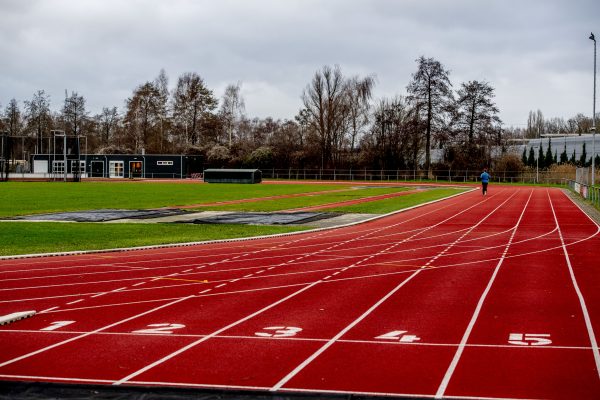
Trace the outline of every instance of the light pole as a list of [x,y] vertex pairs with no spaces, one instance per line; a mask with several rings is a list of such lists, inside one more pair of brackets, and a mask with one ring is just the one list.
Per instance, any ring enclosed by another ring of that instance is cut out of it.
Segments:
[[539,139],[538,146],[538,153],[536,159],[536,184],[539,184],[539,159],[541,152],[541,129],[538,125],[538,141]]
[[593,134],[592,141],[592,186],[595,186],[595,134],[596,130],[595,121],[596,111],[595,113],[596,97],[596,42],[595,37],[592,32],[589,38],[594,42],[594,75],[593,98],[593,104],[592,127]]

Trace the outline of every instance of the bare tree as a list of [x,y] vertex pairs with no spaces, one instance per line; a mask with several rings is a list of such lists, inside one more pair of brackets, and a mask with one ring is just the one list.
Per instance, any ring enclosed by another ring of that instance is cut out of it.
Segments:
[[136,151],[142,151],[146,150],[152,152],[159,151],[162,139],[158,137],[160,133],[161,97],[160,91],[153,82],[147,82],[134,90],[133,96],[126,101],[126,112],[124,121],[128,129]]
[[157,78],[155,79],[154,84],[158,92],[157,107],[157,116],[159,120],[159,124],[158,127],[159,131],[157,139],[160,153],[164,153],[164,144],[166,137],[165,132],[168,130],[169,120],[168,116],[169,112],[169,106],[168,108],[169,99],[168,78],[164,69],[161,69]]
[[528,116],[526,136],[529,138],[535,138],[544,133],[544,118],[540,109],[536,111],[530,111]]
[[228,144],[231,149],[235,129],[244,116],[245,108],[244,98],[241,95],[241,83],[239,82],[236,84],[231,84],[226,87],[224,94],[222,98],[222,102],[219,114],[223,120],[223,124],[228,134]]
[[452,100],[451,84],[449,78],[449,71],[445,69],[440,62],[432,58],[426,58],[423,56],[416,60],[418,64],[418,71],[412,75],[412,79],[407,88],[409,94],[408,101],[415,103],[424,103],[426,106],[424,111],[426,116],[425,146],[425,168],[431,176],[431,150],[432,134],[441,132],[444,122],[444,115],[447,111],[448,103]]
[[108,146],[110,141],[115,135],[115,133],[119,119],[117,107],[107,108],[109,107],[103,107],[102,112],[96,116],[97,121],[98,121],[101,134],[101,143],[103,147]]
[[356,76],[348,80],[347,84],[348,110],[349,116],[350,142],[350,151],[353,152],[358,139],[369,122],[370,101],[372,96],[372,91],[375,84],[375,78],[371,76],[361,79]]
[[85,98],[76,92],[72,92],[71,96],[66,97],[62,111],[62,115],[65,125],[65,131],[75,136],[80,135],[81,127],[84,121],[87,116],[87,112],[85,106]]
[[17,100],[13,98],[9,102],[9,103],[5,109],[4,115],[5,119],[5,128],[10,136],[16,136],[20,134],[23,127],[23,122],[21,112]]
[[49,130],[52,120],[49,107],[50,105],[50,97],[46,94],[44,90],[38,90],[33,96],[32,101],[25,101],[26,119],[28,129],[33,132],[36,139],[36,151],[39,153],[43,153],[43,132]]
[[463,137],[463,142],[472,147],[476,142],[479,144],[485,144],[487,138],[495,133],[495,126],[501,122],[497,115],[499,110],[493,101],[494,94],[494,90],[488,82],[470,81],[466,83],[463,83],[457,93],[458,97],[456,101],[456,112],[454,124],[457,128],[457,132]]
[[311,124],[318,137],[321,150],[321,166],[335,164],[335,158],[334,151],[338,150],[335,146],[339,146],[345,130],[347,119],[346,83],[338,65],[333,68],[328,66],[324,66],[321,71],[316,72],[311,82],[304,91],[302,97],[304,108],[309,112]]
[[217,101],[213,95],[212,91],[207,88],[199,75],[195,73],[184,73],[178,80],[176,88],[173,94],[173,112],[175,122],[180,130],[182,130],[186,145],[197,145],[199,141],[199,133],[202,127],[202,122],[207,118],[209,113],[217,107]]

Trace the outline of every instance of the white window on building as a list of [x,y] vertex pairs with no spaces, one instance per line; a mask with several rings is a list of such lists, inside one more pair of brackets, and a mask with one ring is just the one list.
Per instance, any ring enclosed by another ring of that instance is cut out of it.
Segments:
[[120,178],[124,177],[124,162],[122,161],[110,161],[109,164],[109,177],[112,178]]
[[64,161],[58,161],[54,160],[52,164],[52,173],[55,174],[64,174]]
[[173,165],[173,161],[157,161],[157,165],[160,166],[171,166]]
[[[85,172],[85,161],[79,160],[79,172],[80,174],[84,174]],[[78,161],[76,160],[72,160],[71,163],[71,171],[74,172],[76,171]]]

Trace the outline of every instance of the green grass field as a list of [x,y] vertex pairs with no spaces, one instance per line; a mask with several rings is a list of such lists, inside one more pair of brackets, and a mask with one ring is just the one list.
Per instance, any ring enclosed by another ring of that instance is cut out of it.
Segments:
[[[274,211],[335,202],[406,190],[406,187],[364,187],[354,188],[350,185],[310,184],[270,184],[252,185],[148,182],[85,182],[75,183],[53,182],[8,182],[0,184],[0,217],[6,217],[40,213],[114,208],[127,209],[136,209],[191,205],[241,199],[257,199],[251,202],[201,208],[200,210]],[[0,222],[0,255],[9,255],[116,248],[245,237],[307,230],[309,226],[200,225],[188,224],[118,223]],[[393,198],[326,210],[347,213],[385,213],[457,193],[463,189],[440,188]],[[259,200],[264,197],[311,192],[310,196],[271,200]]]

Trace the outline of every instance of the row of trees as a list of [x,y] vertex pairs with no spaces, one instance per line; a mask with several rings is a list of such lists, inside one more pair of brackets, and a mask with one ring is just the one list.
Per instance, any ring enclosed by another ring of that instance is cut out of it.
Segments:
[[[528,151],[525,146],[521,158],[523,165],[545,169],[557,164],[568,164],[580,167],[590,167],[592,164],[592,159],[587,152],[585,141],[582,145],[582,152],[578,157],[574,148],[570,156],[567,152],[566,144],[564,149],[559,155],[557,151],[552,153],[551,139],[549,139],[548,148],[544,151],[543,145],[540,145],[537,150],[537,156],[535,153],[534,147],[530,147]],[[596,155],[594,162],[596,166],[600,165],[600,155]]]
[[580,134],[589,133],[593,125],[592,118],[579,113],[570,118],[566,119],[559,117],[545,118],[541,110],[530,111],[528,117],[527,122],[525,127],[511,127],[506,129],[506,133],[516,138],[526,138],[530,139],[539,137],[546,134]]
[[65,130],[68,135],[86,135],[89,152],[120,153],[175,153],[202,154],[209,166],[299,167],[333,168],[361,167],[383,169],[418,168],[432,169],[432,148],[442,153],[442,160],[436,168],[445,166],[454,169],[478,168],[491,162],[492,147],[507,148],[494,98],[494,89],[489,83],[477,80],[461,83],[454,92],[449,72],[438,60],[421,57],[416,61],[417,67],[406,88],[407,96],[373,99],[373,90],[376,84],[375,76],[344,76],[339,66],[325,66],[316,72],[301,94],[302,107],[293,118],[283,120],[248,118],[239,83],[229,85],[219,101],[197,73],[186,73],[178,77],[173,89],[169,89],[169,81],[164,69],[154,80],[145,82],[134,89],[121,112],[116,106],[104,107],[98,115],[91,115],[86,107],[86,99],[77,92],[66,93],[62,108],[57,112],[50,111],[50,98],[43,90],[37,91],[21,110],[16,99],[11,100],[4,110],[1,129],[14,136],[23,135],[35,138],[37,152],[48,152],[47,138],[51,129]]

